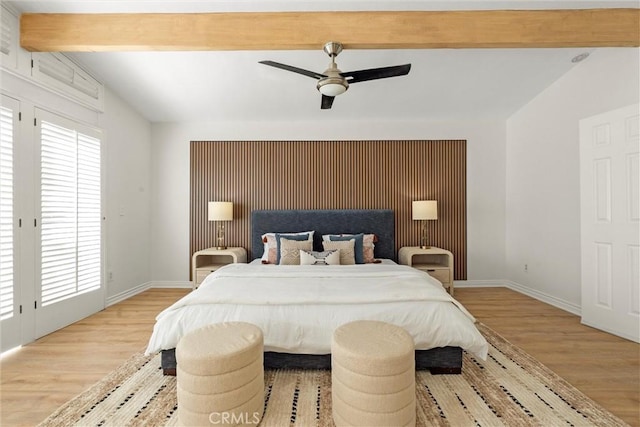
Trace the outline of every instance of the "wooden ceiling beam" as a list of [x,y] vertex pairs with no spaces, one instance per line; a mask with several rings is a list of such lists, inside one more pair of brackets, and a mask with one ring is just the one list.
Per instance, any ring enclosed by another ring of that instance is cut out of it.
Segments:
[[541,10],[425,11],[335,12],[277,12],[130,14],[38,14],[26,13],[21,16],[20,42],[22,47],[30,51],[89,52],[98,51],[259,50],[307,50],[320,49],[327,41],[339,41],[348,49],[493,48],[623,47],[640,46],[640,9],[580,9],[576,10]]

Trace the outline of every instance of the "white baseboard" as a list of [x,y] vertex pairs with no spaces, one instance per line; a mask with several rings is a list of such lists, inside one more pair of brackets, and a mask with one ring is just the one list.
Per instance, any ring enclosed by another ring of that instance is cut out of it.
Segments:
[[504,280],[505,287],[521,293],[573,314],[581,317],[581,308],[580,306],[550,295],[509,280]]
[[454,283],[454,288],[470,288],[499,287],[505,287],[505,280],[455,280]]
[[192,288],[192,281],[151,281],[149,287],[152,288]]
[[454,284],[455,288],[470,288],[493,287],[505,287],[533,298],[578,316],[582,315],[580,306],[566,301],[545,293],[530,288],[519,283],[504,279],[498,279],[496,280],[471,280],[455,281]]
[[150,288],[151,282],[147,282],[142,284],[141,284],[132,288],[128,290],[107,298],[106,303],[106,308],[117,303],[123,301],[140,293]]
[[192,282],[188,281],[150,281],[134,287],[128,290],[107,298],[106,303],[106,308],[136,295],[148,289],[155,288],[192,288]]

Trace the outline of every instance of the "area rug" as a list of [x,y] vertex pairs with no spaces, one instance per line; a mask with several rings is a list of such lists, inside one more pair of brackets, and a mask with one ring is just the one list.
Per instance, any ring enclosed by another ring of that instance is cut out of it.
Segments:
[[[478,328],[490,344],[489,356],[485,362],[464,352],[462,375],[432,375],[427,371],[418,371],[416,375],[417,426],[628,426],[624,422],[607,411],[540,363],[484,325],[479,324]],[[176,378],[163,376],[158,355],[148,356],[137,354],[98,383],[63,406],[41,423],[40,426],[173,426],[177,424]],[[260,426],[333,426],[331,411],[331,371],[307,370],[266,370],[265,375],[265,410]]]

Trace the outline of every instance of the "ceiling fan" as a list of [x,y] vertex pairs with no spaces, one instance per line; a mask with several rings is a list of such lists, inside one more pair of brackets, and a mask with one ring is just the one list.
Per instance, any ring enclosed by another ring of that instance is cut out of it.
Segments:
[[333,103],[334,97],[343,93],[347,90],[350,84],[365,81],[407,75],[411,69],[411,64],[344,72],[337,68],[335,59],[342,50],[342,44],[338,42],[329,42],[324,45],[323,51],[328,54],[331,59],[329,66],[323,73],[319,73],[280,63],[268,60],[263,61],[259,61],[259,63],[304,75],[318,80],[317,89],[322,93],[321,105],[321,109],[330,109]]

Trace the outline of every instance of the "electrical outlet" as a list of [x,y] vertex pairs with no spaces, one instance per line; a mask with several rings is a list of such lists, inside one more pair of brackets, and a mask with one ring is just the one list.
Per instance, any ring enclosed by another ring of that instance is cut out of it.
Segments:
[[108,280],[109,282],[113,281],[113,273],[114,272],[110,271],[108,273]]
[[524,264],[524,271],[527,272],[528,272],[528,264]]

